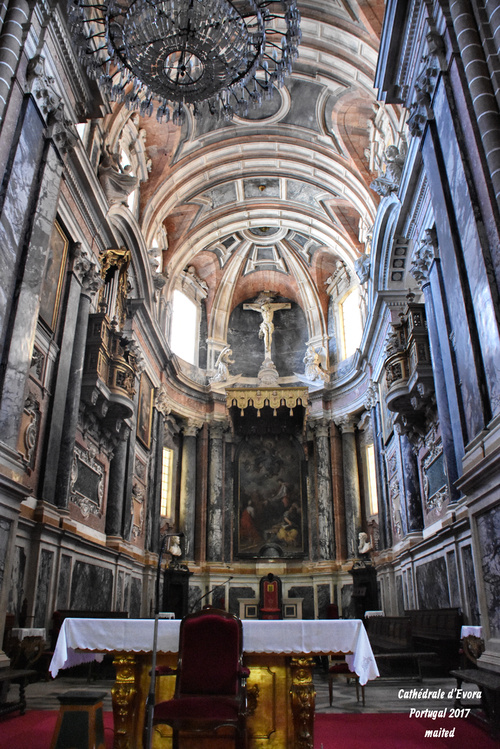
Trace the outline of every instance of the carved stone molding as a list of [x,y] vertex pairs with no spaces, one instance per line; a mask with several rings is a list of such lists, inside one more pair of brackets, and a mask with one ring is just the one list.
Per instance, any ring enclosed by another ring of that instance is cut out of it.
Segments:
[[354,416],[347,414],[342,416],[335,419],[335,423],[337,427],[338,427],[342,434],[354,433],[355,425],[355,421]]
[[94,257],[81,246],[78,242],[74,249],[74,257],[73,270],[81,284],[83,293],[91,297],[99,291],[103,284],[99,266]]
[[186,423],[182,428],[183,436],[188,437],[196,437],[197,433],[203,427],[203,422],[194,420],[189,418]]
[[405,149],[400,150],[397,146],[391,145],[385,150],[384,159],[386,166],[385,172],[370,183],[370,188],[382,197],[387,197],[392,193],[398,191],[401,179],[405,157]]
[[165,384],[163,383],[157,388],[155,388],[154,407],[161,413],[165,416],[169,415],[172,409],[171,406],[171,401]]
[[329,434],[329,426],[330,422],[325,418],[320,418],[322,419],[314,420],[309,422],[309,426],[314,432],[317,438],[328,438]]
[[435,32],[431,31],[427,36],[429,52],[422,60],[423,66],[421,71],[415,81],[414,88],[415,98],[409,108],[410,115],[407,124],[410,134],[414,137],[421,137],[427,121],[435,118],[432,106],[432,98],[435,91],[440,70],[442,66],[444,45],[443,39]]
[[376,385],[371,379],[366,391],[364,405],[366,411],[369,411],[376,407],[379,397],[378,390]]
[[[104,467],[96,458],[97,449],[92,445],[86,450],[75,445],[70,484],[70,500],[78,506],[84,519],[92,515],[100,518],[102,514],[102,504],[104,493]],[[91,486],[89,478],[92,474],[93,480]],[[81,466],[86,469],[82,473]]]
[[67,153],[73,149],[80,138],[71,120],[66,116],[64,104],[62,98],[54,87],[55,79],[47,75],[45,69],[45,58],[41,55],[37,55],[28,62],[27,79],[27,88],[34,96],[47,125],[49,138],[51,137],[61,153]]
[[429,274],[430,268],[434,260],[438,255],[438,247],[437,234],[435,228],[430,228],[425,231],[425,236],[421,243],[415,247],[411,259],[411,265],[410,272],[421,287],[429,280]]

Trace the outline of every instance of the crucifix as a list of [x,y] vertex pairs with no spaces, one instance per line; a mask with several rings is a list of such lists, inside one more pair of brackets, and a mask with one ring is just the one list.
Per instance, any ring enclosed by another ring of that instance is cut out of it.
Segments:
[[250,310],[258,312],[262,315],[262,321],[259,328],[259,337],[264,339],[265,355],[265,360],[271,360],[271,351],[272,339],[274,328],[273,320],[274,312],[280,309],[291,309],[291,303],[277,303],[273,302],[273,296],[272,292],[262,292],[254,303],[248,303],[243,305],[243,310]]

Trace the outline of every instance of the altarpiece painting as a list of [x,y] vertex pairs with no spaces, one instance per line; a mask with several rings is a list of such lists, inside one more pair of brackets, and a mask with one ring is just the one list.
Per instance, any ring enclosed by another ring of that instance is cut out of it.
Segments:
[[237,460],[237,507],[238,527],[236,553],[240,556],[276,556],[291,557],[302,556],[305,552],[305,517],[303,455],[298,441],[288,435],[260,437],[250,435],[240,445]]

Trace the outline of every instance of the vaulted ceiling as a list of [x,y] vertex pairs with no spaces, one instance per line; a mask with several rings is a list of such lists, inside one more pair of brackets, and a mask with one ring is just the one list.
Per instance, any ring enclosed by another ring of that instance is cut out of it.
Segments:
[[162,261],[172,288],[180,272],[190,265],[207,285],[208,334],[222,341],[229,314],[238,304],[267,288],[299,303],[306,314],[311,305],[324,312],[327,302],[325,282],[340,263],[350,269],[365,250],[364,240],[374,220],[378,197],[368,186],[376,175],[370,171],[370,127],[378,108],[373,83],[383,11],[383,0],[369,2],[349,0],[300,0],[302,39],[292,73],[282,89],[243,119],[236,117],[230,123],[214,119],[188,119],[182,127],[141,119],[150,176],[142,186],[139,219],[148,246],[163,225],[169,243]]

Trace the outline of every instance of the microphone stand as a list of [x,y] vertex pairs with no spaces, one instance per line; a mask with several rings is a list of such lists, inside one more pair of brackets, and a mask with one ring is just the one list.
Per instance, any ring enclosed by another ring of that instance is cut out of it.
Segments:
[[199,603],[205,598],[218,588],[221,587],[234,578],[231,575],[229,578],[221,583],[216,585],[206,593],[199,598],[193,603],[191,607],[191,611],[193,611],[195,606]]
[[171,532],[164,535],[161,539],[157,568],[155,587],[155,612],[153,642],[152,658],[149,693],[146,701],[146,719],[145,724],[146,728],[145,749],[151,749],[152,745],[153,716],[155,704],[155,693],[156,671],[158,632],[158,623],[160,618],[166,618],[165,612],[160,613],[160,581],[162,560],[168,538],[174,536],[182,536],[177,532]]

